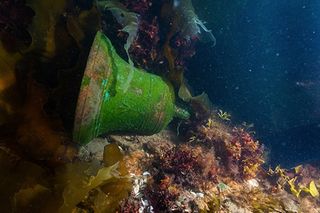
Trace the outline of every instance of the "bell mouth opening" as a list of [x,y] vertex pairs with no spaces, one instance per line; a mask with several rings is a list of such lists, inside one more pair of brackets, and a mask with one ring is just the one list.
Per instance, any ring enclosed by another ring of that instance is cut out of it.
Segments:
[[84,73],[82,79],[80,90],[78,97],[75,116],[74,123],[73,136],[73,140],[81,144],[85,144],[89,142],[94,138],[99,135],[99,120],[101,108],[103,103],[108,97],[105,97],[109,94],[110,86],[110,77],[111,71],[110,67],[112,63],[112,59],[110,55],[110,50],[107,42],[105,42],[106,37],[100,32],[98,32],[93,42],[89,55]]
[[95,91],[94,86],[89,86],[81,89],[78,99],[74,124],[73,137],[74,141],[83,144],[87,143],[98,134],[97,131],[98,131],[97,127],[99,114],[101,107],[101,101],[98,95],[92,92]]

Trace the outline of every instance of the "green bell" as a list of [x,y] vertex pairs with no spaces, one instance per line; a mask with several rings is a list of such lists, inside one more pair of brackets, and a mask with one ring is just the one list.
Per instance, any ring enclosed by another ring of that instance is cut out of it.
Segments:
[[73,134],[74,141],[82,145],[86,144],[99,135],[111,133],[132,133],[146,135],[151,135],[159,132],[167,126],[174,116],[184,119],[189,118],[189,113],[183,109],[179,108],[175,106],[175,96],[172,87],[160,77],[134,67],[122,59],[116,52],[109,39],[102,32],[97,32],[89,56],[83,78],[77,104]]

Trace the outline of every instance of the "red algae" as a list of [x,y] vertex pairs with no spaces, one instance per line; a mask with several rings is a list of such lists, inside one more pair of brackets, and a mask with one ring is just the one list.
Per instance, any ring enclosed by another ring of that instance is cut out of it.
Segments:
[[[56,3],[57,8],[51,9],[49,0],[41,2],[46,10],[37,9],[35,1],[30,0],[33,4],[26,6],[25,2],[5,0],[0,3],[0,35],[2,46],[1,55],[8,56],[13,52],[20,51],[20,56],[9,66],[14,79],[22,80],[21,89],[24,100],[17,112],[20,117],[13,120],[8,127],[5,121],[2,129],[12,129],[1,138],[0,153],[0,176],[4,181],[1,185],[2,197],[5,201],[3,209],[8,211],[53,212],[120,212],[124,213],[149,212],[320,212],[319,194],[320,184],[320,169],[315,165],[300,165],[291,169],[277,167],[266,171],[264,146],[244,127],[234,127],[229,115],[217,112],[194,99],[189,104],[193,111],[193,117],[179,126],[181,133],[178,137],[176,132],[169,130],[150,136],[126,135],[110,135],[103,139],[101,150],[93,150],[98,144],[93,140],[90,145],[79,148],[83,153],[78,152],[78,146],[71,141],[71,132],[62,118],[63,112],[68,111],[66,117],[73,113],[67,109],[62,100],[68,99],[65,89],[78,86],[70,83],[73,76],[82,76],[85,59],[90,43],[95,32],[102,27],[104,31],[112,40],[120,54],[125,52],[123,45],[128,35],[121,30],[123,26],[109,13],[101,13],[91,1],[83,8],[78,1],[71,2],[61,0]],[[170,1],[140,0],[120,0],[125,9],[136,14],[137,33],[130,44],[129,55],[136,66],[165,77],[177,90],[183,84],[187,61],[196,53],[196,45],[199,40],[199,22],[193,22],[192,29],[188,30],[188,19],[197,16],[192,9],[190,15],[186,20],[178,14],[167,14],[165,9],[173,9]],[[36,42],[26,54],[21,50],[29,45],[33,38]],[[51,19],[38,18],[47,16],[46,11],[50,11]],[[185,31],[179,30],[179,23],[185,27]],[[7,86],[1,93],[11,87]],[[21,72],[23,76],[15,76]]]

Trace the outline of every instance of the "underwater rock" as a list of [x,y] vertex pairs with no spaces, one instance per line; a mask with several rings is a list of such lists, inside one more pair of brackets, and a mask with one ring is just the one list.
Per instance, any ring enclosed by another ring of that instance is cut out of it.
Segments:
[[259,187],[259,183],[257,179],[248,179],[250,180],[246,180],[245,182],[249,190],[252,190]]
[[[64,75],[81,77],[89,46],[96,31],[104,24],[100,17],[105,15],[95,7],[91,1],[70,1],[60,0],[56,2],[27,0],[29,6],[12,7],[0,14],[0,25],[9,18],[10,27],[7,22],[0,34],[9,29],[24,43],[18,49],[29,47],[26,58],[25,53],[8,53],[7,44],[0,44],[0,124],[7,124],[8,118],[19,113],[14,125],[1,130],[0,161],[0,189],[1,211],[6,212],[115,212],[199,212],[203,213],[216,212],[296,212],[311,213],[320,212],[319,202],[320,172],[318,166],[304,165],[289,169],[278,168],[265,171],[263,146],[255,138],[252,132],[242,126],[234,128],[229,114],[212,108],[207,109],[199,102],[204,102],[205,95],[194,98],[185,83],[183,77],[186,59],[195,53],[195,44],[202,29],[208,37],[212,35],[195,14],[191,1],[153,1],[149,0],[137,1],[121,0],[122,6],[122,11],[109,1],[109,9],[113,10],[119,25],[110,22],[104,30],[120,35],[113,37],[113,42],[125,42],[129,36],[124,52],[129,55],[135,64],[166,76],[172,71],[171,81],[177,80],[176,91],[180,97],[191,104],[195,110],[193,118],[178,126],[177,130],[168,129],[152,136],[130,135],[110,135],[92,141],[78,150],[72,142],[71,131],[65,130],[59,114],[52,103],[47,103],[56,95],[66,99],[66,88],[73,87],[72,81]],[[18,79],[16,74],[20,72],[24,74],[20,77],[24,82],[20,89],[26,97],[24,103],[10,101]],[[0,12],[10,4],[18,4],[23,1],[5,0],[0,3]],[[22,28],[28,28],[33,40],[30,47],[26,39]],[[74,115],[67,105],[59,103],[57,108],[63,108],[67,114]],[[160,12],[167,7],[174,9],[175,14],[165,14]],[[19,12],[22,17],[8,16],[12,11]],[[173,21],[172,26],[164,24],[165,20]],[[35,13],[31,23],[30,7]],[[23,69],[25,64],[29,65],[28,69]],[[116,120],[123,126],[123,120]],[[122,17],[121,13],[126,13],[127,17]],[[118,32],[118,28],[128,32]],[[86,5],[84,10],[79,4]],[[46,73],[39,78],[39,73]],[[130,81],[125,81],[126,88]],[[11,129],[8,133],[2,130]],[[16,24],[21,21],[21,27]],[[47,108],[52,104],[52,110]],[[23,63],[16,63],[22,59]]]
[[95,138],[89,143],[79,149],[78,158],[82,161],[90,161],[94,159],[101,161],[103,160],[104,147],[109,144],[108,140],[103,138]]
[[159,133],[150,136],[130,135],[122,136],[124,135],[111,135],[109,136],[109,140],[113,142],[118,144],[120,146],[127,152],[132,152],[138,150],[144,150],[150,153],[163,153],[167,150],[171,149],[174,145],[172,144],[177,143],[178,143],[179,140],[177,136],[173,131],[168,130],[164,130]]
[[287,199],[282,199],[283,207],[284,205],[284,210],[287,212],[293,213],[297,213],[300,212],[300,209],[297,204],[293,199],[285,198]]
[[235,203],[230,200],[226,200],[223,204],[226,208],[227,211],[231,213],[253,213],[253,212],[245,208],[243,208],[235,204]]

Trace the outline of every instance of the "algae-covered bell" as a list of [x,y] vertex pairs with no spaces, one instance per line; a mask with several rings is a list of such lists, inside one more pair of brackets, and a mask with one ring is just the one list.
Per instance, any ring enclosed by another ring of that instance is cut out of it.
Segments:
[[174,104],[175,98],[172,87],[160,77],[134,67],[122,59],[116,52],[109,39],[102,33],[98,31],[93,42],[84,74],[78,99],[74,126],[73,137],[74,141],[82,144],[86,144],[99,135],[116,132],[123,133],[132,133],[150,135],[158,132],[165,128],[174,116],[184,119],[189,118],[189,113],[183,109],[179,108]]

